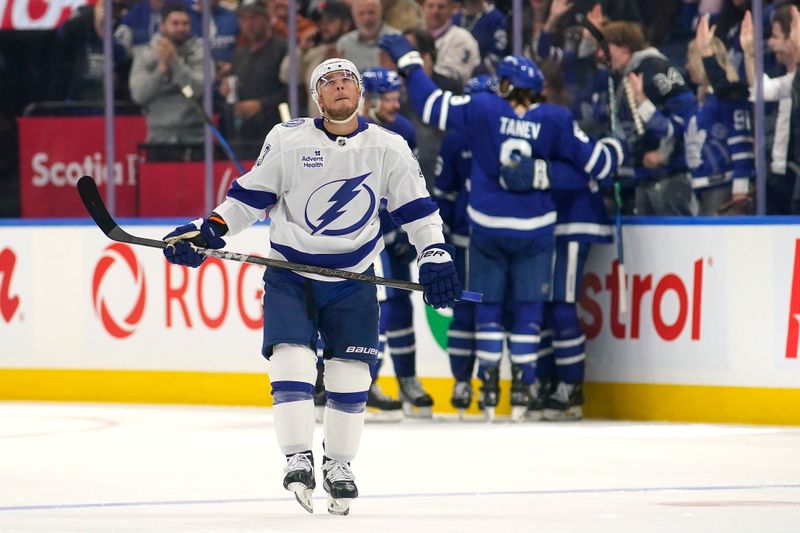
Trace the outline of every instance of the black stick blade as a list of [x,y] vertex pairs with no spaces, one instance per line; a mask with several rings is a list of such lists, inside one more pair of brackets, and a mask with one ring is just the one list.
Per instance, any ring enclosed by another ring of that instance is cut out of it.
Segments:
[[100,195],[98,188],[93,177],[86,175],[78,179],[77,187],[80,197],[87,211],[104,234],[109,235],[117,225],[107,210]]

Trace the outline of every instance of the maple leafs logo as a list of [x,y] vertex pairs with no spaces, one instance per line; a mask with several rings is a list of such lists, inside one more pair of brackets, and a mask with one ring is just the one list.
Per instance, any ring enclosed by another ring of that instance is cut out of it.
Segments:
[[706,141],[707,135],[706,131],[698,128],[697,121],[697,117],[693,116],[690,120],[684,135],[685,153],[687,164],[691,170],[700,167],[703,162],[702,155],[702,151]]

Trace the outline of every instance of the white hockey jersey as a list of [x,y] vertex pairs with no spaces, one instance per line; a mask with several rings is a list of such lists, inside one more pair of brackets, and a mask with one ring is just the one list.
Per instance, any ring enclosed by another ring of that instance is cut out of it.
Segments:
[[[436,206],[427,193],[425,181],[415,157],[402,137],[359,118],[359,128],[348,137],[334,136],[322,128],[322,119],[299,118],[275,126],[266,137],[260,156],[251,170],[233,182],[224,202],[214,210],[227,222],[230,234],[235,234],[269,214],[271,221],[269,257],[299,263],[359,272],[365,272],[384,246],[378,213],[381,200],[386,199],[388,210],[397,223],[403,226],[419,252],[431,244],[444,242],[441,219]],[[303,273],[307,277],[327,281],[338,281],[332,278]]]

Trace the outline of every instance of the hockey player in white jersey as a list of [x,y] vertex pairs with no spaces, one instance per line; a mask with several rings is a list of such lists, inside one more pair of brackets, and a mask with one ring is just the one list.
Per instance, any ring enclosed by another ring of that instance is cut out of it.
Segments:
[[[403,138],[367,123],[356,115],[364,94],[360,74],[351,61],[330,58],[315,69],[310,80],[310,91],[323,117],[318,119],[297,118],[276,126],[268,134],[253,169],[233,182],[225,200],[206,218],[181,226],[166,236],[165,256],[173,263],[197,267],[203,260],[191,244],[217,249],[224,246],[223,235],[234,235],[271,214],[269,258],[371,274],[373,263],[383,244],[377,210],[383,197],[392,216],[402,225],[419,254],[419,278],[426,302],[435,307],[451,306],[460,294],[460,284],[452,259],[451,246],[444,244],[441,218],[427,192],[419,166]],[[299,503],[309,512],[313,512],[312,492],[316,486],[312,448],[314,424],[313,392],[316,373],[316,342],[318,331],[326,346],[324,380],[327,397],[324,417],[323,486],[328,495],[328,512],[345,515],[358,492],[350,465],[357,452],[363,426],[370,376],[369,367],[378,353],[378,305],[375,286],[359,281],[342,281],[313,274],[268,268],[265,273],[263,356],[269,359],[275,429],[280,449],[286,456],[284,488],[294,492]]]

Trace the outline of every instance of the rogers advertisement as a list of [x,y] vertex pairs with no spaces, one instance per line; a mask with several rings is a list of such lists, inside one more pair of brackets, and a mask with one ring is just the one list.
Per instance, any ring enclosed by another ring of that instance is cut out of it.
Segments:
[[[104,117],[25,117],[19,119],[20,149],[21,201],[22,216],[26,218],[49,217],[82,217],[87,216],[74,187],[81,175],[91,175],[100,182],[101,194],[105,195],[104,186],[107,180],[104,139]],[[137,147],[146,137],[146,124],[143,117],[115,117],[115,156],[114,173],[116,197],[116,216],[137,216],[137,170],[138,158]]]

